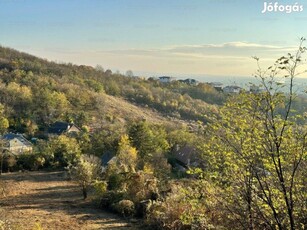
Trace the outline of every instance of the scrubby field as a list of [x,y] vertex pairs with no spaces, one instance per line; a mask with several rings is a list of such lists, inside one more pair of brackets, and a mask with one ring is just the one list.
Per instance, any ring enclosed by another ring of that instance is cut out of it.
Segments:
[[98,209],[90,200],[86,201],[82,201],[82,195],[77,185],[66,179],[65,172],[20,172],[18,173],[7,173],[0,176],[2,185],[0,191],[0,227],[5,224],[5,229],[31,230],[40,226],[45,230],[49,230],[90,229],[138,229],[135,225],[128,222],[113,214]]

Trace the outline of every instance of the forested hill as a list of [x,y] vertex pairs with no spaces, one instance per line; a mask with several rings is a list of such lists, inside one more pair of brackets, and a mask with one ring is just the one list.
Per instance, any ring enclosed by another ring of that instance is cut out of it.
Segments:
[[90,66],[55,63],[24,53],[8,48],[0,47],[0,102],[4,107],[12,129],[23,132],[27,130],[29,131],[35,127],[43,127],[57,120],[73,121],[81,127],[95,125],[104,119],[114,119],[133,120],[141,118],[157,120],[174,119],[205,122],[206,120],[204,116],[216,111],[216,104],[222,104],[225,99],[223,95],[214,90],[211,86],[204,84],[193,86],[178,82],[167,85],[152,79],[147,80],[135,77],[127,77],[109,70],[105,70],[101,67],[94,68]]
[[[207,84],[189,85],[178,81],[162,84],[155,80],[124,76],[99,67],[79,66],[71,64],[57,64],[6,48],[0,48],[0,133],[21,132],[34,142],[33,151],[15,156],[11,154],[1,155],[5,171],[22,169],[35,170],[42,168],[68,169],[70,174],[79,184],[85,200],[89,188],[94,187],[101,207],[132,217],[136,216],[145,217],[145,223],[155,229],[298,229],[307,227],[307,196],[306,107],[306,98],[297,96],[293,91],[297,66],[301,61],[301,55],[307,50],[300,45],[295,58],[290,54],[277,60],[265,73],[258,69],[258,76],[263,84],[256,91],[234,93],[230,96],[216,91]],[[84,130],[79,132],[46,135],[48,126],[56,121],[73,122]],[[281,84],[277,76],[290,73],[291,85]],[[282,88],[287,88],[289,93],[283,93]]]

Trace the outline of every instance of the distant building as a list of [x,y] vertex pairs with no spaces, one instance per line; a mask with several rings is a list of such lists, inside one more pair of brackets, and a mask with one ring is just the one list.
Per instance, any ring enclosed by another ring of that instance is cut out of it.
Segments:
[[188,78],[189,79],[181,80],[177,80],[180,82],[185,83],[191,85],[198,85],[199,84],[199,80],[198,82],[197,80]]
[[63,122],[58,121],[54,123],[48,128],[48,134],[55,135],[60,135],[64,133],[78,133],[82,130],[74,124],[73,123]]
[[227,86],[223,88],[223,92],[226,93],[240,93],[242,90],[242,88],[238,86]]
[[32,144],[21,134],[17,134],[9,133],[4,135],[3,135],[1,139],[4,141],[4,149],[14,154],[15,155],[17,155],[28,152],[32,152]]
[[208,84],[218,91],[221,92],[223,92],[223,83],[217,82],[212,82],[208,83]]
[[136,75],[132,76],[132,78],[142,80],[143,80],[147,79],[143,76],[134,76]]
[[168,76],[161,76],[160,78],[159,76],[159,81],[162,83],[170,83],[170,82],[175,80],[175,78]]

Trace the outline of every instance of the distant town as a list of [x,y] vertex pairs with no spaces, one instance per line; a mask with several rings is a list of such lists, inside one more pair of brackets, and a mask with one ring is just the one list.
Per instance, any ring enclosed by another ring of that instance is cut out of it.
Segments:
[[[219,92],[230,93],[240,93],[240,92],[245,89],[241,87],[236,85],[226,85],[220,82],[203,82],[211,86]],[[178,80],[174,77],[168,76],[163,76],[156,78],[160,83],[164,83],[167,84],[176,81],[183,83],[185,83],[191,85],[197,85],[201,82],[197,80],[192,78],[188,78],[183,80],[182,79]],[[249,91],[253,93],[256,93],[261,92],[261,88],[258,86],[254,84],[251,84],[249,88]]]

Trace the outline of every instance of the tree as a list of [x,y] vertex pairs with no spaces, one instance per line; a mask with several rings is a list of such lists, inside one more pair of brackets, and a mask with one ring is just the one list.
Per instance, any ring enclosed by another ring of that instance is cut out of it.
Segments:
[[114,161],[114,165],[110,167],[116,168],[117,173],[129,173],[133,172],[133,174],[136,170],[137,158],[138,156],[136,148],[132,147],[130,143],[129,138],[127,135],[123,135],[120,140],[116,157],[116,160]]
[[[49,124],[50,124],[55,121],[64,116],[69,107],[69,102],[66,97],[66,94],[59,92],[54,91],[50,91],[49,89],[44,87],[44,88],[38,90],[37,95],[34,99],[35,109],[35,116],[37,116],[44,125]],[[82,98],[80,94],[80,92],[78,95],[79,99]]]
[[[7,119],[5,118],[4,113],[4,107],[0,102],[0,135],[1,135],[6,131],[9,126],[9,123]],[[4,157],[5,153],[5,147],[4,149],[5,143],[5,141],[4,140],[0,138],[0,154],[1,159],[0,168],[0,175],[2,174],[3,166]]]
[[5,116],[4,115],[4,107],[1,103],[0,106],[0,134],[3,134],[9,126],[9,122]]
[[166,134],[165,130],[161,127],[159,126],[149,125],[149,123],[145,121],[141,121],[132,124],[129,129],[129,135],[131,142],[136,148],[139,152],[142,159],[143,158],[149,157],[153,154],[157,152],[162,152],[166,151],[169,147],[169,145],[166,139]]
[[147,122],[146,121],[143,121],[132,124],[129,130],[129,135],[131,142],[137,149],[139,151],[140,157],[144,158],[150,154],[154,153],[155,149],[154,143],[153,140],[154,139],[153,134]]
[[100,65],[98,65],[100,64],[96,65],[95,69],[100,72],[104,72],[104,68]]
[[[301,39],[299,49],[294,55],[289,54],[280,58],[271,66],[264,70],[259,65],[259,59],[255,58],[259,67],[256,76],[260,81],[264,91],[257,94],[242,93],[229,99],[225,106],[221,110],[218,117],[209,125],[207,135],[208,141],[205,147],[207,153],[208,169],[208,177],[220,188],[225,192],[219,196],[231,216],[230,223],[236,221],[243,229],[276,229],[292,229],[303,228],[307,226],[307,205],[305,201],[307,197],[307,189],[305,177],[307,176],[305,168],[307,164],[307,132],[306,123],[301,125],[296,122],[301,116],[292,111],[293,101],[296,96],[294,92],[294,81],[301,63],[302,55],[306,50],[302,45],[305,39]],[[288,79],[287,93],[283,93],[286,85],[280,83],[280,78]]]
[[112,75],[112,71],[109,69],[108,68],[105,72],[106,76],[111,76]]
[[91,155],[81,155],[80,159],[79,159],[75,165],[69,165],[68,168],[70,174],[74,180],[76,180],[81,187],[82,188],[83,198],[86,199],[88,195],[88,190],[89,186],[91,186],[94,181],[100,178],[102,171],[101,161],[98,157]]
[[127,135],[123,135],[120,139],[118,146],[117,154],[115,159],[109,162],[106,172],[106,176],[108,181],[108,187],[110,190],[125,191],[126,191],[127,187],[127,183],[129,176],[130,175],[134,174],[136,172],[136,168],[138,157],[138,153],[136,149],[137,148],[132,147],[130,143],[129,138]]
[[56,166],[65,166],[76,163],[77,162],[81,154],[81,150],[79,145],[76,139],[74,138],[63,135],[61,135],[50,139],[47,144],[44,145],[42,150],[45,155],[45,157],[49,163],[53,164]]
[[133,77],[134,75],[132,70],[127,70],[126,72],[126,76],[129,77]]

